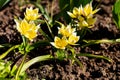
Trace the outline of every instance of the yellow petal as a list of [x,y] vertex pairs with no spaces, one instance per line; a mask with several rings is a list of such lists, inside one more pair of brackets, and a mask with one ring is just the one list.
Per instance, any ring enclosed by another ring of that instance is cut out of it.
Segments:
[[58,30],[59,28],[58,33],[66,37],[68,37],[73,33],[75,32],[75,28],[71,28],[70,24],[69,26],[68,24],[66,28],[66,26],[62,24],[60,29],[59,27]]
[[83,14],[83,9],[82,4],[79,8],[79,16]]
[[67,45],[68,44],[65,38],[60,39],[60,38],[56,36],[53,43],[52,41],[51,43],[52,45],[57,48],[61,49],[65,49],[65,48]]
[[84,11],[86,17],[87,16],[91,13],[92,13],[92,3],[88,4],[84,7]]
[[87,27],[88,25],[89,24],[85,21],[83,21],[82,23],[82,27],[83,26]]
[[80,16],[79,15],[78,20],[81,22],[85,20],[84,17]]
[[34,41],[33,40],[37,35],[37,33],[31,30],[25,33],[27,34],[25,35],[30,41]]
[[76,18],[76,17],[73,13],[69,12],[66,13],[72,18]]
[[30,20],[35,20],[40,17],[40,14],[37,12],[39,12],[38,8],[34,9],[31,7],[29,8],[27,8],[26,11],[25,15],[25,19]]
[[75,35],[77,34],[75,33],[74,33],[69,37],[68,42],[70,45],[75,45],[76,41],[77,43],[80,37]]
[[92,14],[94,14],[100,10],[101,9],[94,9],[96,10],[92,11]]
[[37,36],[37,32],[39,28],[39,24],[37,27],[34,22],[30,22],[29,24],[25,19],[21,21],[15,20],[15,21],[17,25],[17,29],[21,34],[22,35],[23,35],[27,38],[32,41],[34,37],[35,38]]
[[73,10],[73,14],[76,16],[78,16],[79,12],[78,8],[74,7]]
[[96,20],[96,18],[91,18],[87,19],[87,22],[90,27],[90,28],[95,24]]
[[20,24],[19,29],[18,31],[22,34],[24,35],[26,32],[27,31],[29,30],[30,26],[28,22],[24,19],[25,20],[22,20]]

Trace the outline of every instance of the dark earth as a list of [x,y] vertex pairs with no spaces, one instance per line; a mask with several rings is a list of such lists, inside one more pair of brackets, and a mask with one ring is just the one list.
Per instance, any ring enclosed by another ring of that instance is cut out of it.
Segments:
[[[91,58],[87,57],[78,57],[78,58],[82,63],[84,66],[84,68],[82,70],[80,67],[77,63],[71,64],[71,61],[69,60],[60,61],[56,60],[52,60],[38,63],[34,65],[33,65],[26,71],[28,76],[31,80],[40,80],[44,79],[49,80],[120,80],[120,43],[111,44],[109,43],[103,43],[99,44],[93,45],[87,47],[81,48],[80,47],[76,48],[75,48],[77,52],[88,53],[92,54],[101,55],[111,58],[114,61],[111,63],[102,59]],[[24,12],[26,7],[31,5],[20,5],[18,2],[18,0],[11,0],[0,12],[0,44],[9,43],[14,44],[18,44],[22,41],[19,33],[16,29],[15,27],[14,16],[21,17],[23,17]],[[96,39],[94,40],[101,39],[113,39],[120,38],[120,32],[117,28],[113,20],[112,13],[112,7],[115,2],[115,0],[101,0],[101,1],[98,7],[101,10],[95,15],[97,18],[97,20],[95,26],[91,29],[92,33],[93,34],[87,33],[87,36],[86,34],[85,39]],[[39,55],[43,55],[49,53],[51,48],[50,46],[42,47],[42,46],[34,50],[28,55],[28,59],[31,59]],[[21,54],[13,52],[12,52],[4,59],[7,60],[11,60],[16,62],[16,61],[20,63],[20,59],[22,58]],[[58,11],[58,0],[53,0],[55,1],[54,9],[55,15]],[[51,0],[43,0],[42,3],[43,5],[47,5],[47,2],[51,2]],[[0,54],[1,54],[7,50],[6,48],[4,49],[0,49]],[[93,3],[99,3],[99,0],[93,0]],[[42,38],[41,35],[38,35],[37,39],[41,39]],[[17,54],[17,58],[16,56]]]

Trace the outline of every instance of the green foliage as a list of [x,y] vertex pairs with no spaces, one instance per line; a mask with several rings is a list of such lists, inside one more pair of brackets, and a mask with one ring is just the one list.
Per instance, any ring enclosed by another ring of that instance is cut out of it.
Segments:
[[[79,0],[79,3],[83,5],[84,6],[88,3],[89,3],[93,0]],[[77,0],[76,2],[75,0],[75,4],[78,4]]]
[[4,78],[9,75],[11,69],[10,65],[11,67],[11,62],[8,61],[6,62],[2,60],[0,60],[0,78]]
[[113,7],[113,12],[112,10],[113,16],[115,23],[120,30],[120,0],[117,0]]
[[64,20],[68,23],[70,22],[70,18],[66,12],[70,10],[70,0],[59,0],[59,6],[61,11],[57,16],[57,18],[60,18],[58,16],[63,16]]
[[[13,78],[15,77],[17,70],[17,66],[15,64],[13,68],[11,67],[12,61],[8,61],[0,60],[0,80],[15,80]],[[20,74],[19,79],[20,80],[25,80],[27,76],[25,72],[24,72]]]
[[66,55],[64,50],[57,50],[56,54],[57,58],[57,59],[61,60],[65,60],[63,59],[66,58]]
[[4,5],[5,7],[5,3],[6,4],[11,0],[0,0],[0,10]]

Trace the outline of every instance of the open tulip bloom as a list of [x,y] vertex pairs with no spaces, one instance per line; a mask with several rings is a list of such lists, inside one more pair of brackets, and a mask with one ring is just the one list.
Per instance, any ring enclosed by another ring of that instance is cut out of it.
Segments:
[[15,21],[17,25],[17,27],[16,25],[17,29],[21,34],[22,35],[23,35],[31,41],[37,36],[37,32],[39,28],[39,25],[36,26],[34,22],[32,21],[28,23],[25,19],[21,21],[17,20],[15,20]]
[[34,7],[31,7],[26,9],[25,18],[27,20],[35,20],[40,17],[40,15],[39,12],[38,14],[39,10],[38,8],[34,9],[32,8]]
[[57,28],[60,30],[58,30],[58,34],[62,35],[62,39],[60,39],[60,38],[56,36],[54,39],[54,40],[55,41],[50,43],[55,47],[59,49],[65,49],[67,45],[77,45],[74,43],[77,43],[80,37],[75,35],[78,33],[75,32],[75,28],[71,28],[71,26],[69,25],[65,26],[64,24],[61,24],[61,28]]
[[62,28],[58,28],[59,32],[58,30],[58,34],[62,34],[63,36],[70,37],[68,36],[73,35],[71,34],[75,32],[75,28],[71,28],[70,24],[69,26],[68,24],[66,28],[66,26],[62,24],[61,27]]
[[50,43],[55,47],[59,49],[65,49],[68,44],[66,38],[62,37],[62,39],[60,39],[60,38],[56,36],[54,39],[54,40],[55,41]]
[[74,21],[77,23],[79,29],[83,28],[84,27],[88,27],[89,28],[93,27],[94,24],[96,20],[96,18],[93,18],[93,15],[100,10],[98,9],[93,10],[92,6],[92,2],[88,4],[83,8],[82,5],[78,8],[74,7],[76,8],[73,8],[73,12],[71,13],[72,12],[67,12],[70,17],[77,20]]

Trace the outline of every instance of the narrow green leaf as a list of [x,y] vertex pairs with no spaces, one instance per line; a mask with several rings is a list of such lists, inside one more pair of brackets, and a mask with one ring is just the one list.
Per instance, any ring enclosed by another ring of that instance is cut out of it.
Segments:
[[76,56],[84,56],[96,58],[104,59],[110,62],[112,62],[112,59],[109,58],[104,56],[91,54],[85,53],[79,53],[81,54],[76,54]]
[[7,50],[7,51],[0,55],[0,59],[2,59],[8,55],[11,51],[19,47],[19,45],[16,45],[12,47]]
[[2,44],[1,43],[0,48],[8,47],[12,47],[14,45],[7,43],[6,44]]
[[38,62],[39,62],[47,60],[52,59],[54,58],[50,55],[42,55],[44,56],[39,56],[32,59],[25,63],[22,68],[20,73],[24,72],[24,71],[32,65]]
[[105,43],[112,43],[112,44],[116,43],[120,43],[120,39],[118,38],[119,39],[114,39],[110,40],[106,39],[98,40],[84,40],[82,41],[86,43],[81,46],[83,49],[84,47],[96,44]]
[[113,16],[115,23],[120,30],[120,0],[117,0],[114,5],[113,7],[112,14],[113,12]]
[[[88,3],[89,3],[93,0],[79,0],[79,3],[83,5],[84,6]],[[77,5],[77,0],[76,3]]]
[[79,65],[83,70],[83,64],[76,58],[73,59],[79,64]]
[[0,9],[6,4],[11,0],[0,0]]

